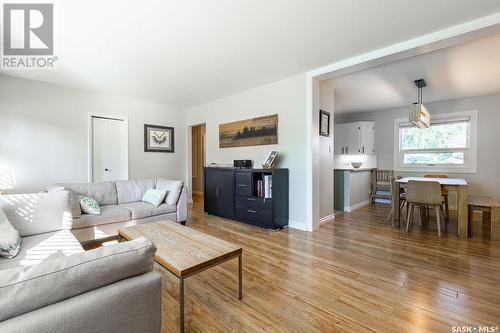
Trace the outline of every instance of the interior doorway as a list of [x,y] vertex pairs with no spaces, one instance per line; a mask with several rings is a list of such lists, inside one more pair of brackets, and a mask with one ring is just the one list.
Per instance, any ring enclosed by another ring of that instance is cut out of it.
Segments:
[[89,117],[89,182],[100,182],[122,180],[128,180],[128,122],[127,118],[90,114]]
[[205,144],[206,128],[204,123],[199,125],[193,126],[191,128],[192,150],[191,149],[192,156],[191,160],[192,166],[192,177],[191,182],[192,186],[193,202],[198,201],[203,198],[204,188],[204,169],[206,158],[206,142]]

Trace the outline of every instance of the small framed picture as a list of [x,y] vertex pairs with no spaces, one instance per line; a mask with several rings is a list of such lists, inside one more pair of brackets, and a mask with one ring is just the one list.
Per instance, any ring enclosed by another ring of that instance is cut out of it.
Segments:
[[156,125],[144,124],[144,152],[161,152],[174,153],[174,128],[172,127],[160,126]]
[[266,160],[262,165],[263,168],[271,168],[275,160],[278,153],[277,151],[271,151]]
[[330,135],[330,113],[326,111],[322,110],[320,110],[319,126],[320,132],[319,134],[322,136],[326,136],[329,137]]

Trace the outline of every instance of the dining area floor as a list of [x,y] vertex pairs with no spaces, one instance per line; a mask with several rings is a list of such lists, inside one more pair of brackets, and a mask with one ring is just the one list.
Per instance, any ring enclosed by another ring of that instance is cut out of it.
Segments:
[[[290,228],[278,232],[202,213],[203,204],[196,201],[190,206],[187,226],[242,246],[243,250],[243,300],[236,299],[236,261],[230,261],[192,277],[187,281],[186,298],[186,331],[199,332],[448,332],[459,326],[500,326],[500,242],[490,240],[481,223],[481,214],[475,214],[472,237],[465,240],[456,236],[457,218],[455,210],[450,211],[449,228],[439,239],[436,232],[435,212],[431,211],[429,221],[421,226],[417,222],[408,233],[402,223],[400,228],[393,227],[386,221],[391,208],[388,204],[371,204],[350,213],[337,213],[336,218],[323,224],[313,233]],[[170,276],[165,276],[163,288],[164,332],[176,332],[178,320],[178,282]]]

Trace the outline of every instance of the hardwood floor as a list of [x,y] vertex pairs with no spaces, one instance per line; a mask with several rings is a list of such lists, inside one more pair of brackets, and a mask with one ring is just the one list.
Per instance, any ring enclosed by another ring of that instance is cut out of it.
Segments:
[[[481,215],[476,216],[473,239],[461,240],[456,237],[456,215],[452,214],[448,232],[441,240],[437,237],[434,220],[420,230],[416,221],[413,231],[409,233],[387,226],[385,221],[390,209],[384,205],[371,205],[351,213],[339,213],[335,221],[325,223],[318,231],[311,233],[290,229],[276,232],[204,214],[202,201],[198,199],[189,208],[188,226],[243,246],[243,301],[237,299],[237,260],[230,261],[185,280],[185,332],[451,332],[454,325],[494,326],[498,333],[500,324],[500,241],[492,242],[482,237],[488,237],[488,226],[480,227]],[[178,279],[157,266],[163,277],[163,332],[178,332]]]
[[[292,229],[275,232],[203,214],[202,203],[196,200],[189,213],[188,226],[241,245],[244,249],[243,266],[244,290],[242,302],[237,299],[237,262],[228,262],[186,280],[186,332],[361,332],[366,331],[389,332],[451,332],[452,326],[461,325],[500,326],[500,243],[481,239],[460,240],[451,232],[439,239],[434,231],[418,230],[409,233],[389,227],[384,223],[390,208],[380,205],[372,205],[351,213],[340,214],[335,221],[326,223],[317,232],[309,233]],[[178,281],[164,272],[164,332],[178,331]]]

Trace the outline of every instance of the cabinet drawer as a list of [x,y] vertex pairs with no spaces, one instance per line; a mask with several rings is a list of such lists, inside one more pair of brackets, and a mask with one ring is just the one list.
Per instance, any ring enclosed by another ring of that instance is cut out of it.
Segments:
[[236,207],[236,217],[246,220],[250,222],[268,226],[272,228],[273,221],[272,216],[272,212],[267,210],[252,209],[250,208]]
[[248,172],[236,172],[235,175],[235,191],[237,195],[250,196],[252,195],[252,174]]
[[263,211],[270,213],[272,212],[272,201],[271,199],[267,199],[255,197],[246,197],[236,196],[236,208],[243,208],[256,210]]

